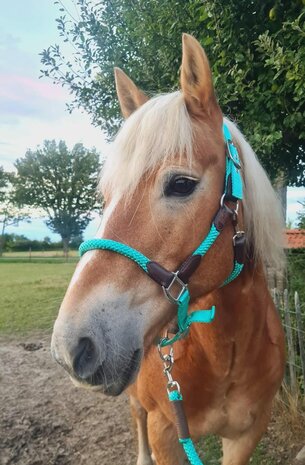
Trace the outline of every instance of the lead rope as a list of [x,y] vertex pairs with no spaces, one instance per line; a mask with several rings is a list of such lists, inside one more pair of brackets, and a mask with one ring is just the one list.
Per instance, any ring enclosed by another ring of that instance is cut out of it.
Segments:
[[171,345],[168,354],[163,354],[162,349],[162,339],[158,345],[158,349],[160,357],[163,362],[163,372],[167,380],[167,392],[170,403],[171,402],[175,420],[178,438],[191,465],[204,465],[199,456],[192,440],[190,436],[187,419],[185,414],[182,396],[179,383],[173,379],[171,372],[174,365],[174,351]]

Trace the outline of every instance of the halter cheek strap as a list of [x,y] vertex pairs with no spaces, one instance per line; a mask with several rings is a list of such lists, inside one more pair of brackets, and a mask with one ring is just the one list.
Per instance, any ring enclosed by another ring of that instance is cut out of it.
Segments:
[[[233,223],[235,231],[233,239],[234,255],[234,263],[232,272],[223,284],[223,286],[229,283],[239,275],[243,267],[243,253],[245,240],[244,232],[237,230],[238,201],[242,199],[242,180],[240,172],[240,162],[237,149],[233,143],[230,132],[227,126],[223,123],[223,132],[226,149],[226,168],[223,194],[220,201],[220,207],[213,220],[209,233],[193,253],[184,261],[176,272],[169,271],[158,263],[151,260],[137,250],[125,244],[108,239],[89,239],[81,244],[79,250],[81,256],[88,251],[99,249],[106,250],[121,254],[133,261],[147,273],[149,277],[162,286],[166,298],[171,302],[177,305],[177,313],[178,331],[173,338],[165,338],[160,341],[160,346],[170,345],[185,335],[192,323],[209,323],[214,319],[215,311],[215,305],[207,310],[198,310],[188,314],[190,295],[188,288],[188,282],[191,276],[198,267],[202,258],[212,246],[230,219]],[[234,210],[226,205],[227,200],[236,204]]]

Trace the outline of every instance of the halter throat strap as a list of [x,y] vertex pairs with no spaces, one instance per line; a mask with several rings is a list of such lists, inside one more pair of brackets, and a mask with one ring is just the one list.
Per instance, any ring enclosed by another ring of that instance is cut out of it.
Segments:
[[[169,271],[157,262],[151,260],[137,250],[125,244],[108,239],[89,239],[81,244],[79,250],[81,256],[88,251],[97,249],[106,250],[121,254],[138,264],[148,275],[152,279],[161,286],[167,299],[178,307],[177,314],[178,332],[171,338],[165,338],[160,341],[161,346],[169,345],[184,336],[188,331],[191,324],[197,322],[208,323],[213,320],[215,313],[215,306],[207,310],[198,310],[188,315],[190,296],[188,288],[189,279],[199,266],[202,258],[212,246],[228,222],[232,220],[235,231],[233,239],[234,255],[234,263],[232,272],[222,285],[226,285],[239,275],[243,268],[245,239],[243,231],[236,230],[238,210],[238,203],[242,198],[242,180],[240,172],[241,167],[238,152],[232,140],[230,132],[227,126],[223,123],[223,132],[226,149],[226,168],[224,184],[224,191],[220,201],[220,207],[213,220],[209,233],[196,249],[180,266],[177,272]],[[227,202],[234,202],[234,208],[228,207]]]

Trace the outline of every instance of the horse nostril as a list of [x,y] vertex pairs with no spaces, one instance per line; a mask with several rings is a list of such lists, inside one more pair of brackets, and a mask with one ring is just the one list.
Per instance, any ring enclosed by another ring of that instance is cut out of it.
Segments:
[[94,344],[90,338],[84,337],[79,340],[79,343],[75,351],[73,363],[73,368],[76,374],[81,378],[85,378],[89,376],[92,372],[92,368],[95,367],[96,356],[97,357],[95,348]]

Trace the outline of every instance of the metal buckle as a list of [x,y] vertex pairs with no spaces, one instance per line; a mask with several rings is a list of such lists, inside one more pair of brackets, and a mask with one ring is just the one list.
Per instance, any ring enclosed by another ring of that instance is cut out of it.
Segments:
[[235,247],[236,241],[236,239],[243,237],[245,234],[246,233],[242,230],[238,230],[233,237],[233,244]]
[[241,165],[237,162],[231,152],[231,145],[235,148],[236,152],[237,150],[232,140],[226,140],[226,144],[228,156],[231,160],[236,168],[236,169],[240,170],[241,169]]
[[[173,278],[170,284],[166,287],[162,286],[162,288],[167,299],[171,302],[175,304],[177,304],[179,301],[184,292],[188,287],[188,285],[183,282],[178,276],[179,271],[177,271],[173,273]],[[171,291],[172,287],[176,284],[177,284],[182,287],[181,288],[178,292],[176,296],[172,295]]]

